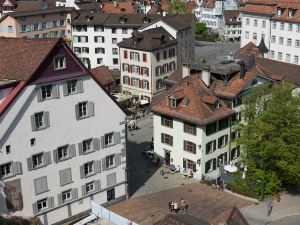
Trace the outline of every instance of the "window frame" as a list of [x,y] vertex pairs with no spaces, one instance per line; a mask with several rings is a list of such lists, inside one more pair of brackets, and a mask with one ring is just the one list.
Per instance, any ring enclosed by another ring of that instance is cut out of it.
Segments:
[[[55,71],[60,70],[66,69],[66,57],[64,56],[58,56],[54,57],[53,61],[54,65],[54,69]],[[62,63],[62,65],[58,65],[61,64],[60,60],[62,59],[63,60]],[[60,61],[57,61],[58,60]]]

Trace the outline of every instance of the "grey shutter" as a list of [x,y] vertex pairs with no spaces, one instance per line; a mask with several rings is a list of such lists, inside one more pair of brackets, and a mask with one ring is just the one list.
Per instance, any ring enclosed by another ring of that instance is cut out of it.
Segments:
[[76,103],[75,108],[76,119],[79,120],[79,104],[77,104]]
[[51,93],[53,98],[59,98],[60,96],[59,89],[59,85],[57,84],[53,86],[52,89],[52,93]]
[[102,161],[102,171],[105,171],[106,169],[106,158],[103,158]]
[[187,149],[186,147],[187,145],[187,141],[184,140],[184,151],[188,150]]
[[47,201],[48,199],[48,208],[50,209],[54,207],[54,197],[48,197]]
[[68,169],[61,170],[59,171],[60,177],[60,185],[62,186],[68,184],[72,182],[72,177],[71,168],[66,168]]
[[85,196],[86,194],[86,185],[82,185],[81,187],[82,191],[82,196]]
[[58,194],[57,196],[58,200],[58,205],[64,204],[63,203],[62,194]]
[[216,158],[214,158],[213,161],[213,170],[217,169],[216,168]]
[[94,161],[94,169],[95,173],[100,173],[101,171],[101,161]]
[[103,136],[101,136],[101,147],[102,149],[105,148],[105,137]]
[[121,164],[121,154],[117,154],[115,155],[116,159],[115,157],[116,166],[122,165]]
[[35,194],[38,194],[48,191],[47,178],[46,176],[42,177],[39,178],[35,179],[34,178]]
[[33,167],[32,162],[32,158],[30,157],[31,158],[27,158],[27,164],[28,170],[32,170]]
[[50,123],[49,112],[44,112],[43,114],[44,126],[45,128],[50,127]]
[[37,90],[36,95],[37,93],[37,101],[39,102],[43,101],[42,96],[42,92],[40,86]]
[[77,92],[79,93],[83,93],[83,81],[81,80],[77,80]]
[[101,185],[100,180],[95,180],[95,189],[96,191],[101,189]]
[[68,86],[66,81],[64,84],[63,82],[63,92],[64,96],[68,96]]
[[111,187],[115,185],[116,185],[117,181],[116,183],[116,173],[112,173],[112,174],[107,175],[107,187]]
[[83,144],[81,141],[78,145],[79,155],[82,155],[83,153]]
[[85,177],[84,170],[84,165],[83,165],[81,166],[80,167],[80,177],[81,179]]
[[100,139],[98,138],[93,138],[93,150],[100,150]]
[[32,206],[33,210],[33,214],[36,214],[38,212],[37,203],[33,203]]
[[58,150],[56,149],[54,150],[53,151],[53,156],[54,162],[58,162]]
[[225,145],[229,144],[228,143],[228,135],[226,135],[225,138]]
[[193,153],[196,154],[196,144],[193,143]]
[[90,116],[94,116],[94,103],[92,102],[88,102],[88,115]]
[[121,141],[120,136],[120,132],[114,132],[114,144],[119,144]]
[[78,190],[79,189],[75,188],[74,189],[73,188],[71,192],[72,198],[72,200],[74,200],[78,198]]
[[76,156],[76,148],[75,144],[71,144],[73,145],[69,145],[68,148],[68,152],[69,158],[71,158],[75,156]]
[[13,165],[13,174],[15,175],[22,174],[22,166],[21,162],[14,162]]
[[44,161],[43,165],[46,165],[51,164],[52,160],[51,162],[51,153],[49,152],[45,152],[43,155],[43,163]]
[[31,117],[31,121],[32,131],[35,131],[36,129],[35,116],[33,115],[29,116]]
[[126,152],[125,148],[122,148],[121,151],[121,156],[124,157],[126,156]]

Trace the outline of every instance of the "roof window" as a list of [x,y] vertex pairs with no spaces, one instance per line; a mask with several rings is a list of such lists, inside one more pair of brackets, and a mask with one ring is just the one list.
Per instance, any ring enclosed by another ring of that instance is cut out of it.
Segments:
[[290,17],[290,18],[294,16],[296,11],[295,9],[289,8],[288,11],[288,17]]
[[171,96],[169,96],[168,99],[168,107],[175,108],[176,108],[177,104],[177,103],[176,99]]

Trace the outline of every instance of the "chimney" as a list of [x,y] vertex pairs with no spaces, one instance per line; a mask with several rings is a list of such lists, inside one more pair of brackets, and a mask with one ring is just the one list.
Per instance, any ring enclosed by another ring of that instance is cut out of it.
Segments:
[[113,3],[115,8],[119,7],[118,6],[118,4],[116,0],[114,0],[114,2]]
[[190,68],[188,64],[182,64],[182,78],[184,78],[190,75]]
[[240,79],[244,79],[244,77],[246,73],[246,65],[244,61],[242,60],[240,60],[236,63],[240,65]]
[[202,80],[208,88],[210,85],[210,76],[211,78],[210,66],[205,66],[207,67],[203,67],[202,74]]
[[254,54],[250,54],[248,57],[247,68],[250,69],[256,64],[255,59],[255,55]]

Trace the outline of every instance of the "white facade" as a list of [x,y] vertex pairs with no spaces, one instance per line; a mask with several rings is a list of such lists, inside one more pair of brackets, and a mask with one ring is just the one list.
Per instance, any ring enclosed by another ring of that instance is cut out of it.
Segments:
[[75,0],[56,0],[56,7],[62,6],[67,7],[74,7],[77,11],[79,8],[75,2]]
[[[0,210],[1,214],[9,213],[10,215],[25,216],[37,215],[43,224],[54,224],[90,209],[90,198],[102,205],[107,202],[108,195],[114,187],[115,198],[124,198],[126,194],[126,168],[125,147],[126,143],[125,132],[125,125],[126,115],[102,89],[90,75],[84,75],[67,80],[58,80],[46,83],[31,84],[26,86],[0,118],[0,147],[1,151],[0,166],[11,162],[19,164],[16,168],[12,167],[9,174],[0,177]],[[17,202],[20,196],[14,197],[13,195],[22,194],[23,208],[13,213],[7,212],[4,188],[10,182],[19,179],[21,183],[21,193],[10,193]],[[38,97],[42,86],[51,83],[56,89],[56,97],[41,101]],[[93,104],[93,110],[88,106],[88,117],[76,119],[76,104],[87,101]],[[76,93],[65,96],[65,88],[66,82],[75,79],[82,84],[81,92]],[[32,118],[37,118],[33,115],[39,112],[43,112],[43,125],[40,129],[32,127]],[[60,156],[55,153],[61,146],[67,146],[67,155]],[[83,140],[92,139],[90,150],[84,148]],[[70,191],[70,198],[64,201],[61,194],[66,191]],[[104,138],[113,131],[112,144]],[[86,170],[84,164],[92,162],[93,166]],[[34,155],[44,153],[40,162]],[[45,199],[45,204],[42,208],[38,201]],[[88,187],[85,185],[91,182],[91,191],[87,193]],[[113,165],[107,165],[107,161]],[[107,159],[108,155],[113,157]]]
[[243,47],[250,42],[252,42],[258,46],[263,36],[266,45],[269,51],[264,57],[276,60],[296,64],[300,64],[300,22],[291,22],[275,20],[269,16],[265,16],[258,14],[248,14],[244,12],[242,14],[242,28],[241,43],[241,47]]

